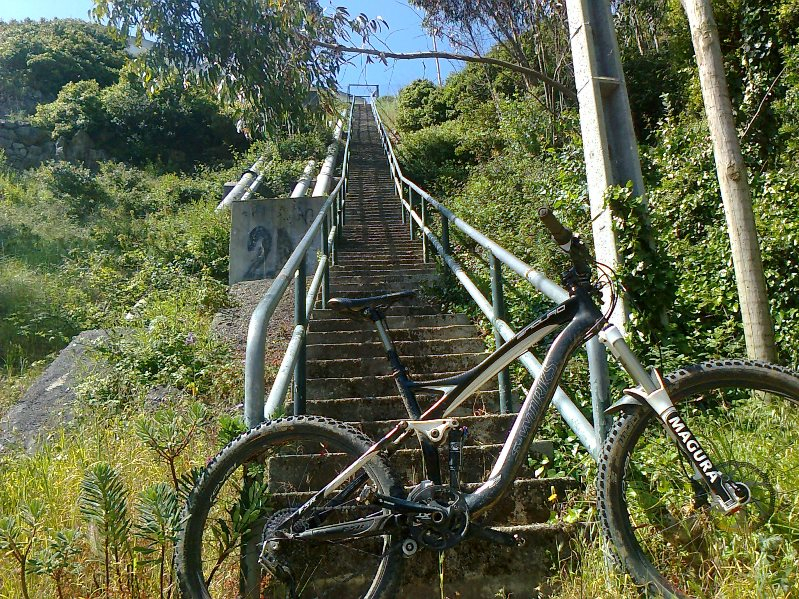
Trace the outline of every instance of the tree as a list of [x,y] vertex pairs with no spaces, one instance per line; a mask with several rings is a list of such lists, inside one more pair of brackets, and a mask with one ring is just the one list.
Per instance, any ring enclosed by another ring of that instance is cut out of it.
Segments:
[[564,98],[576,99],[572,93],[573,79],[569,57],[569,39],[565,3],[551,0],[411,0],[411,4],[425,10],[427,14],[425,22],[434,34],[442,33],[457,45],[464,47],[477,54],[481,54],[480,41],[484,33],[517,64],[546,76],[546,80],[523,72],[523,79],[527,92],[532,92],[538,83],[543,82],[543,102],[553,116],[557,116]]
[[[381,18],[369,19],[364,13],[353,17],[343,6],[327,15],[316,0],[205,0],[201,2],[186,2],[182,0],[95,0],[94,17],[124,32],[134,30],[139,41],[146,36],[157,40],[153,48],[140,58],[141,75],[152,89],[156,89],[161,80],[177,70],[187,85],[193,83],[215,90],[226,104],[237,106],[251,128],[273,129],[288,121],[302,121],[309,108],[302,102],[312,88],[331,99],[339,68],[345,63],[347,54],[356,53],[366,54],[373,60],[431,58],[437,57],[490,64],[511,69],[558,89],[563,94],[575,96],[570,88],[529,67],[493,58],[444,52],[400,54],[376,49],[369,45],[371,37],[388,26]],[[353,40],[358,40],[360,47],[352,46]]]
[[698,66],[703,98],[709,126],[730,241],[748,354],[751,358],[776,361],[776,349],[773,326],[770,314],[766,287],[746,168],[741,151],[723,66],[718,33],[709,0],[681,0],[689,21]]

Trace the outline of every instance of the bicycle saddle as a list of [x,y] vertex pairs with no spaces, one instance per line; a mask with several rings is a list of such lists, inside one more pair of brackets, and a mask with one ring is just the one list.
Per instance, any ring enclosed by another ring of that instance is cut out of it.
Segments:
[[363,311],[369,309],[385,309],[394,303],[403,299],[414,297],[416,294],[416,290],[406,290],[398,292],[374,296],[355,298],[345,298],[337,297],[328,299],[328,307],[336,312],[351,313],[354,315],[362,315]]

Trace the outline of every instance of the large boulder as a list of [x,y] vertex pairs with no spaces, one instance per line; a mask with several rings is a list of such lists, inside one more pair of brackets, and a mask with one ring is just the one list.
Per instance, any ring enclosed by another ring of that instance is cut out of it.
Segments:
[[98,359],[97,353],[90,350],[110,336],[106,330],[90,330],[78,334],[24,394],[18,403],[13,406],[0,420],[0,451],[13,446],[21,446],[28,450],[35,448],[40,440],[59,427],[72,419],[75,396],[75,388],[86,375],[107,369],[108,365]]

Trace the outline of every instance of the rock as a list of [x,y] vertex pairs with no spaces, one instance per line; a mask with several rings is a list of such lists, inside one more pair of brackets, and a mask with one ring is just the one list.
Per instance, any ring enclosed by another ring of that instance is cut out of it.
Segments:
[[0,420],[0,452],[14,445],[20,445],[29,451],[36,448],[41,439],[54,430],[72,419],[72,405],[75,399],[74,387],[88,374],[106,371],[107,365],[90,349],[110,336],[106,330],[91,330],[82,333],[75,337],[42,374],[28,389],[19,401]]
[[47,140],[49,136],[47,132],[41,129],[27,125],[17,128],[16,134],[19,140],[23,143],[29,146],[39,144]]
[[67,159],[72,162],[87,162],[91,151],[93,148],[93,143],[89,135],[84,131],[80,129],[65,147]]

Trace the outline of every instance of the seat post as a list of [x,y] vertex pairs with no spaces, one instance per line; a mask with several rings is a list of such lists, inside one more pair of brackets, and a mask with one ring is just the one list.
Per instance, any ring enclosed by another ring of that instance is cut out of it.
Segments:
[[[384,314],[378,308],[370,308],[366,313],[373,322],[386,352],[399,393],[408,414],[411,419],[415,420],[421,418],[421,409],[414,393],[410,387],[411,381],[390,337]],[[424,438],[420,439],[426,477],[436,484],[441,484],[441,474],[438,453],[434,445]]]

